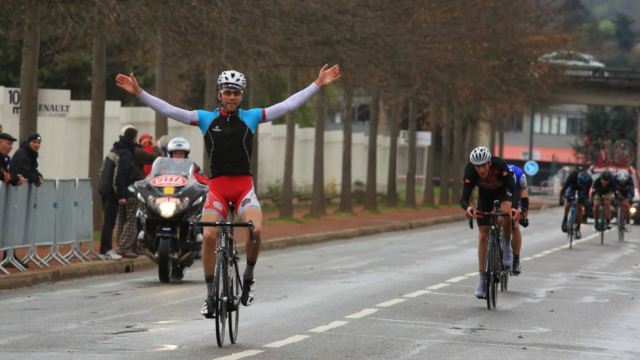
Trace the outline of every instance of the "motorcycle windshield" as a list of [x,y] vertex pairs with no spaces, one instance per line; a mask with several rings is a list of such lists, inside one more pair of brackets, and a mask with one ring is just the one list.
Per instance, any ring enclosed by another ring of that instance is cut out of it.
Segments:
[[178,176],[186,179],[190,181],[194,178],[193,162],[189,159],[171,158],[162,157],[155,160],[153,164],[152,169],[147,178],[149,180],[168,175]]

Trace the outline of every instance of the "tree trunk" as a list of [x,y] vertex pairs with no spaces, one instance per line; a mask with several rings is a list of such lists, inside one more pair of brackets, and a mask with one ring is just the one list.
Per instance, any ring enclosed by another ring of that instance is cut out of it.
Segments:
[[[167,77],[168,79],[167,52],[168,54],[167,48],[168,44],[161,30],[158,30],[158,42],[155,87],[156,97],[161,99],[167,101],[168,91],[168,85]],[[159,112],[155,112],[155,133],[157,139],[165,135],[168,135],[168,122],[167,117],[162,116]]]
[[318,92],[316,106],[315,142],[314,151],[314,165],[311,206],[310,213],[314,215],[326,215],[324,192],[324,140],[325,118],[325,92],[322,87]]
[[463,125],[463,118],[461,113],[455,108],[452,114],[453,119],[453,133],[452,160],[450,164],[450,173],[452,180],[452,201],[454,202],[458,201],[460,195],[462,176],[463,178],[462,170],[463,166],[461,163],[461,155],[464,149]]
[[427,149],[427,165],[425,181],[425,188],[423,196],[423,205],[431,204],[435,204],[434,189],[433,179],[435,172],[435,147],[436,129],[438,128],[437,113],[437,104],[434,100],[430,100],[430,111],[429,120],[431,131],[431,145]]
[[489,148],[492,155],[496,154],[495,148],[496,150],[496,122],[492,117],[489,121],[490,131],[490,137]]
[[369,128],[368,160],[367,169],[367,180],[365,197],[364,202],[364,210],[377,211],[377,139],[380,111],[380,91],[378,87],[373,91],[370,108],[371,113]]
[[405,205],[411,207],[416,207],[415,185],[415,181],[417,162],[417,102],[416,97],[412,95],[409,101],[409,113],[408,134],[409,138],[408,155],[408,167],[406,181],[406,188]]
[[452,146],[451,142],[452,136],[452,117],[450,104],[447,101],[444,105],[443,118],[442,145],[442,152],[440,164],[440,188],[439,205],[448,205],[450,202],[449,190],[450,186],[449,182],[451,161],[452,160],[451,156]]
[[390,135],[389,168],[387,186],[387,192],[386,207],[397,207],[398,203],[398,198],[396,181],[397,177],[397,153],[398,131],[398,119],[400,111],[400,99],[398,98],[393,100],[391,115],[388,120],[388,127]]
[[505,127],[505,123],[506,119],[504,119],[500,121],[499,132],[499,149],[498,153],[500,158],[503,158],[504,152],[504,145]]
[[[253,176],[253,179],[256,192],[258,191],[259,159],[259,126],[257,126],[254,134],[253,135],[252,156],[251,159],[251,172]],[[259,108],[260,106],[258,74],[259,72],[256,67],[251,73],[251,80],[249,83],[250,98],[249,104],[249,108],[252,109]]]
[[91,112],[89,162],[89,178],[91,179],[93,194],[93,224],[94,230],[100,230],[102,227],[103,214],[102,207],[102,199],[98,192],[99,176],[99,171],[102,164],[103,157],[106,90],[106,33],[104,19],[105,15],[99,5],[94,8],[94,20],[93,49],[92,72]]
[[21,93],[19,123],[20,123],[19,140],[26,140],[29,134],[37,131],[38,95],[38,68],[40,43],[39,10],[39,0],[33,0],[26,6],[24,36],[22,51],[21,78],[20,83]]
[[[204,110],[209,111],[214,111],[218,107],[219,101],[217,97],[218,90],[217,89],[217,81],[218,75],[215,61],[211,58],[206,61],[205,76],[205,87]],[[205,145],[203,149],[204,153],[204,164],[202,164],[202,168],[206,175],[209,176],[210,170],[210,159]]]
[[[283,180],[282,196],[281,197],[280,218],[293,217],[293,176],[294,156],[295,134],[295,116],[294,112],[290,112],[287,114],[286,131],[285,162]],[[294,95],[295,73],[293,69],[289,69],[287,84],[287,92],[288,96]]]
[[353,113],[353,89],[352,84],[348,81],[344,81],[344,95],[343,124],[343,129],[344,133],[343,138],[342,178],[341,190],[340,211],[349,213],[353,213],[352,200],[352,193],[351,174],[352,170],[351,166],[352,154],[352,135]]

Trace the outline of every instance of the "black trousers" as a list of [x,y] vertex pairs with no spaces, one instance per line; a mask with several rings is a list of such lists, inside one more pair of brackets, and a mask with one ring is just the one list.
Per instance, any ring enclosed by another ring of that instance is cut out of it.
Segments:
[[103,226],[101,234],[100,253],[104,254],[110,250],[112,250],[112,242],[113,232],[116,222],[117,215],[119,207],[118,200],[116,196],[102,196],[104,219]]

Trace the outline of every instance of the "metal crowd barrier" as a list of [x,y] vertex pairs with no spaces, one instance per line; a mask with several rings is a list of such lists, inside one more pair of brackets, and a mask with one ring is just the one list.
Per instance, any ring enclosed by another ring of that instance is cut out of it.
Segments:
[[[92,261],[89,255],[93,254],[99,260],[98,254],[93,249],[92,189],[90,179],[46,179],[39,188],[32,184],[15,187],[0,183],[0,251],[7,251],[7,257],[0,264],[0,272],[10,274],[5,268],[9,263],[20,271],[25,271],[25,264],[32,263],[41,268],[48,267],[51,260],[63,265],[69,265],[74,257],[81,262]],[[15,250],[27,248],[26,256],[18,261],[15,256]],[[47,256],[40,257],[36,250],[42,247],[48,247]],[[64,255],[60,252],[60,245],[70,245],[70,251]],[[82,252],[82,245],[88,243],[89,250]]]

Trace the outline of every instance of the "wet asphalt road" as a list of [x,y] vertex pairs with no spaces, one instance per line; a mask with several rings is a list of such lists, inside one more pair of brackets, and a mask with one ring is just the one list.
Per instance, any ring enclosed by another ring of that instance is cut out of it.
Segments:
[[477,280],[476,230],[470,230],[465,222],[263,253],[257,265],[257,301],[252,307],[242,308],[238,344],[218,348],[215,338],[215,323],[198,315],[206,293],[200,263],[189,269],[183,283],[163,285],[158,283],[155,270],[66,282],[15,291],[0,291],[0,359],[92,359],[96,358],[145,359],[478,359],[498,356],[504,359],[640,359],[640,227],[635,227],[624,243],[618,242],[616,230],[608,232],[603,246],[590,228],[583,228],[584,238],[568,250],[566,235],[560,232],[561,209],[530,214],[532,226],[524,230],[523,275],[511,278],[509,292],[499,294],[497,309],[488,311],[485,302],[472,296]]

